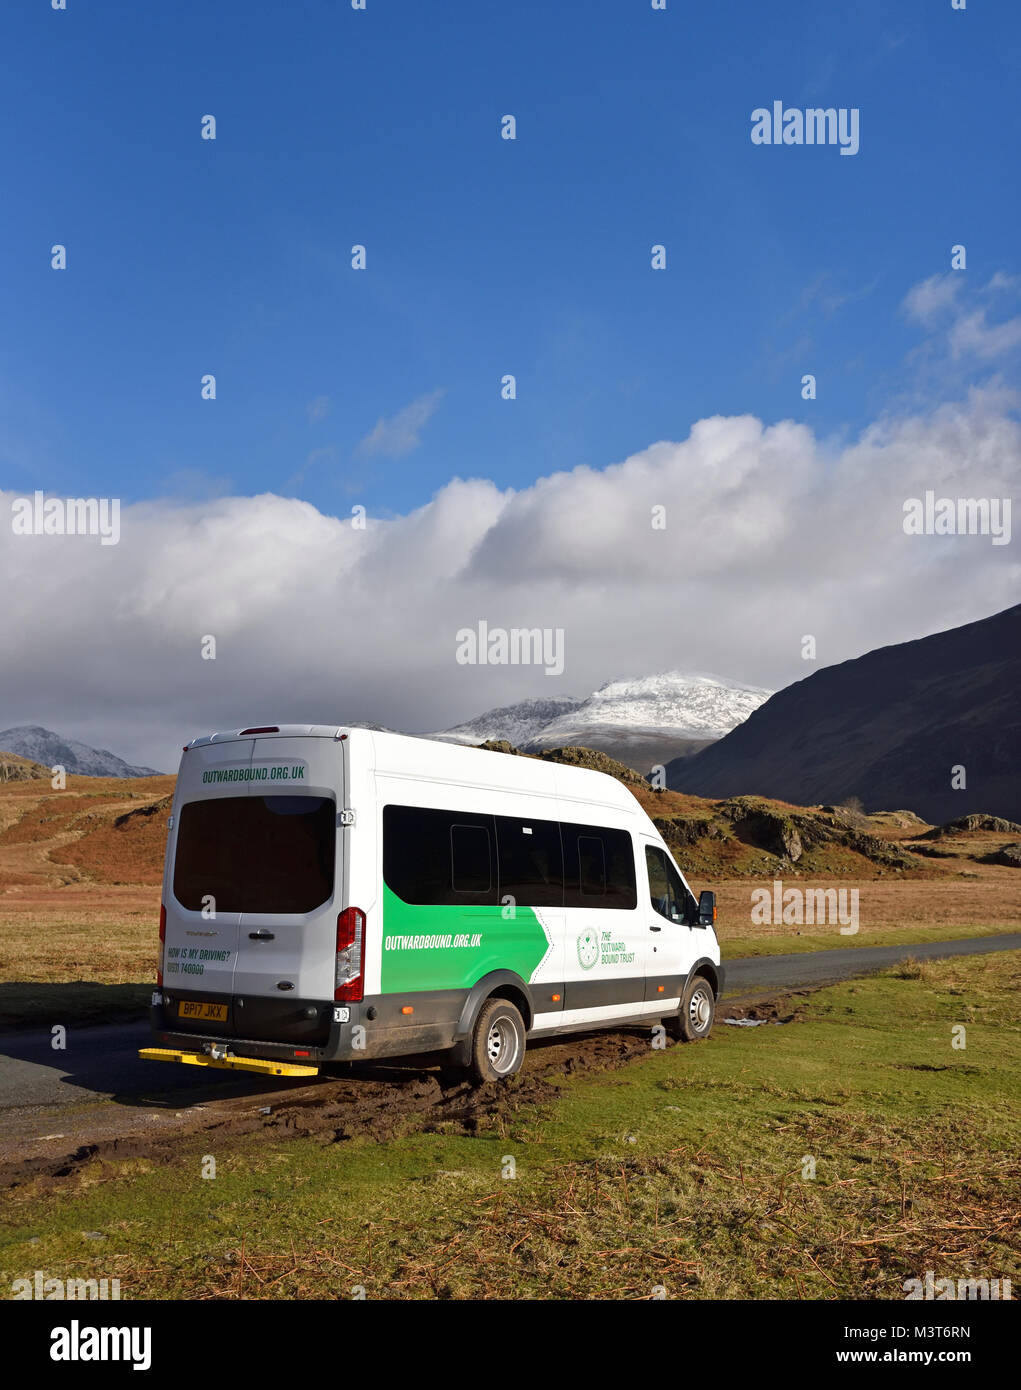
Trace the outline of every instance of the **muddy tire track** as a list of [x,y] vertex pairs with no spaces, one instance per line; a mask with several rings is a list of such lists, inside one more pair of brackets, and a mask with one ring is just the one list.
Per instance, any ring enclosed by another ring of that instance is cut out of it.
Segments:
[[[103,1164],[137,1160],[158,1164],[175,1164],[209,1151],[211,1143],[230,1144],[258,1133],[272,1140],[308,1139],[328,1146],[367,1136],[380,1143],[411,1133],[449,1132],[470,1135],[489,1132],[529,1109],[540,1122],[543,1107],[560,1093],[558,1082],[567,1077],[619,1070],[650,1053],[650,1029],[638,1028],[615,1032],[599,1032],[530,1045],[522,1072],[508,1080],[475,1086],[441,1068],[400,1067],[368,1062],[352,1065],[348,1075],[325,1078],[282,1094],[276,1091],[224,1100],[180,1112],[180,1124],[159,1135],[135,1133],[83,1144],[65,1153],[18,1159],[0,1165],[0,1190],[33,1186],[41,1191],[58,1187]],[[774,1023],[796,1021],[809,990],[777,998],[728,1001],[718,1009],[718,1018],[752,1018]],[[698,1046],[713,1046],[711,1038]]]

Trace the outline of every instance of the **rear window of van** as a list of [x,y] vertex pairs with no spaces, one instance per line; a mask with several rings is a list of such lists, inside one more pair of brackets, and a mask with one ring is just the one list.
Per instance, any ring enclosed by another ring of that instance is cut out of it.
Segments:
[[173,885],[174,896],[183,907],[195,911],[211,905],[215,911],[266,914],[303,914],[322,906],[333,894],[336,835],[336,803],[331,797],[269,795],[205,799],[185,804],[180,812]]

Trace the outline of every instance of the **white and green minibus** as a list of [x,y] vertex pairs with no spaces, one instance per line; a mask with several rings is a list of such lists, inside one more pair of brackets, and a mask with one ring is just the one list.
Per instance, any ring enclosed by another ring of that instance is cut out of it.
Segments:
[[508,1077],[521,1067],[527,1040],[600,1028],[661,1022],[681,1041],[707,1037],[723,980],[712,892],[696,899],[662,838],[636,798],[616,778],[586,769],[368,729],[302,725],[256,727],[197,738],[184,749],[170,820],[161,914],[162,964],[150,1014],[155,1041],[144,1057],[288,1075],[310,1075],[336,1062],[429,1056],[447,1066],[463,1067],[479,1082]]

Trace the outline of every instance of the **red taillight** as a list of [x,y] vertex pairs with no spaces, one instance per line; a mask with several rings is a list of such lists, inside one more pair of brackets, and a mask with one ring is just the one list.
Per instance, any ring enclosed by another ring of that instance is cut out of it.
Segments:
[[363,957],[365,913],[355,907],[349,907],[339,914],[337,921],[335,987],[335,1001],[360,1002],[363,998],[364,983],[363,976]]
[[260,726],[247,728],[240,731],[240,736],[270,733],[274,733],[279,732],[279,726]]
[[163,963],[166,929],[166,910],[165,905],[161,904],[159,922],[159,933],[160,949],[157,973],[157,985],[163,986]]

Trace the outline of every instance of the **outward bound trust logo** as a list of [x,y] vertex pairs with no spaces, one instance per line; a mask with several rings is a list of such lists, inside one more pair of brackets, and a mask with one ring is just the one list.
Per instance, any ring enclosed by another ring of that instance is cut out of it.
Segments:
[[600,958],[600,946],[598,937],[594,929],[588,928],[580,933],[577,939],[577,951],[579,963],[582,969],[587,970],[595,966]]
[[840,145],[840,155],[855,155],[859,149],[859,108],[785,108],[782,101],[774,100],[771,108],[756,108],[751,114],[751,142],[758,145]]

